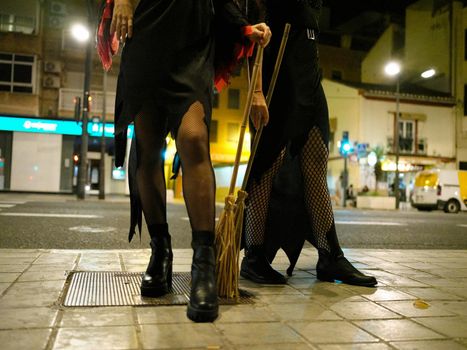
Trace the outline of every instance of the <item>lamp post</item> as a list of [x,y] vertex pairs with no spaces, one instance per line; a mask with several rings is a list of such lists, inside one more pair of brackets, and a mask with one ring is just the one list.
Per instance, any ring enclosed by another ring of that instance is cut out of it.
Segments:
[[394,142],[395,159],[396,167],[395,172],[394,189],[394,193],[396,201],[396,209],[399,209],[400,205],[399,184],[399,158],[400,154],[399,139],[399,128],[400,106],[400,77],[401,67],[399,63],[395,62],[389,62],[385,67],[385,73],[389,76],[396,77],[396,112],[395,119]]
[[77,195],[78,199],[85,199],[87,176],[88,129],[88,117],[89,109],[90,87],[92,63],[92,56],[93,44],[90,38],[90,34],[94,25],[94,5],[92,0],[87,0],[88,18],[88,22],[87,26],[80,24],[76,24],[71,28],[71,32],[74,38],[78,41],[86,44],[85,62],[83,96],[82,127],[82,131],[80,155],[80,162],[78,172]]
[[103,97],[102,104],[103,102],[102,111],[102,124],[101,147],[101,157],[99,171],[99,194],[98,198],[104,200],[105,198],[105,160],[106,148],[105,133],[106,111],[106,97],[107,77],[107,73],[104,69],[103,82]]

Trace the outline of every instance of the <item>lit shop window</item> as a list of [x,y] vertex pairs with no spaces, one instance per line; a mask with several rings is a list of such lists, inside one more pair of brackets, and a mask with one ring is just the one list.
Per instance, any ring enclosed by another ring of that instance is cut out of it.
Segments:
[[35,70],[35,57],[30,55],[25,55],[6,53],[0,52],[0,91],[28,93],[33,93]]

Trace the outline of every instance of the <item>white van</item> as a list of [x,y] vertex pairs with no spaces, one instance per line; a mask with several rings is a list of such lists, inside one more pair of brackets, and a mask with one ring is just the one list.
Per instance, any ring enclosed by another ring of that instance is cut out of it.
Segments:
[[447,213],[456,213],[462,210],[467,211],[467,171],[432,169],[416,173],[414,188],[411,200],[412,206],[420,210],[442,209]]

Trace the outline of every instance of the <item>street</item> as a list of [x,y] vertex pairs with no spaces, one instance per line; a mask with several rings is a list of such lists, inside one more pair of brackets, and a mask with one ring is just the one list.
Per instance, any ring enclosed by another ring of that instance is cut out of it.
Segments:
[[[129,198],[120,197],[102,202],[93,197],[85,201],[78,201],[72,196],[38,196],[14,194],[0,194],[0,248],[89,249],[113,249],[144,248],[148,247],[149,238],[147,232],[143,231],[141,243],[137,235],[129,245],[127,238],[129,222]],[[426,249],[467,249],[467,213],[449,214],[440,211],[426,212],[418,212],[412,209],[403,211],[377,211],[340,208],[334,211],[339,239],[344,248]],[[184,204],[171,202],[168,206],[168,219],[174,248],[190,248],[190,228]],[[218,212],[223,209],[219,205]]]

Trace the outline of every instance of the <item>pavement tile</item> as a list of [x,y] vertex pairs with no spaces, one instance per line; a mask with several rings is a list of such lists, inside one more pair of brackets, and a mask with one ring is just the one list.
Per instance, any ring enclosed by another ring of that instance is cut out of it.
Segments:
[[19,265],[30,264],[37,258],[35,257],[28,257],[24,256],[18,257],[2,257],[0,254],[0,265],[14,265],[18,264]]
[[143,325],[150,324],[187,323],[191,322],[186,315],[186,306],[163,306],[151,307],[139,307],[135,308],[138,320],[138,323]]
[[64,280],[68,277],[66,272],[61,270],[47,271],[31,271],[27,270],[29,271],[24,272],[18,280],[18,282],[24,282],[43,281]]
[[39,282],[20,282],[14,283],[7,293],[0,298],[0,308],[31,307],[36,307],[49,306],[56,303],[60,294],[65,281],[43,281]]
[[[444,289],[447,288],[463,288],[467,287],[467,282],[465,279],[457,278],[450,279],[448,278],[444,278],[436,277],[438,278],[430,277],[414,277],[414,279],[424,284],[427,286],[439,287]],[[418,286],[414,286],[412,287],[416,287]]]
[[437,306],[441,307],[455,314],[462,316],[467,316],[467,301],[436,301],[432,303]]
[[324,345],[320,345],[318,346],[320,350],[384,350],[391,349],[391,347],[390,346],[383,343],[354,343],[352,344],[342,344]]
[[458,300],[462,299],[461,297],[453,294],[448,293],[444,291],[437,288],[429,287],[427,288],[412,288],[402,289],[406,292],[420,299],[427,300]]
[[262,295],[255,297],[255,304],[267,304],[271,305],[278,304],[291,304],[302,303],[302,304],[306,303],[313,302],[310,297],[311,296],[306,296],[302,294],[295,294],[291,295]]
[[401,316],[382,307],[374,303],[369,301],[363,302],[340,302],[330,306],[331,311],[332,310],[345,319],[350,320],[359,320],[382,319],[391,319],[400,318]]
[[123,326],[132,325],[135,323],[133,318],[132,307],[96,307],[94,308],[82,308],[64,309],[61,320],[60,327],[65,328],[88,327],[95,326],[93,327],[112,326]]
[[454,295],[456,295],[465,299],[467,299],[467,288],[465,287],[446,287],[442,286],[439,288],[443,290],[441,291],[445,291]]
[[17,296],[26,295],[33,296],[39,293],[51,293],[60,292],[64,285],[64,281],[59,280],[57,281],[45,281],[23,282],[16,282],[8,291],[7,295],[19,295]]
[[388,302],[380,302],[379,304],[387,308],[404,316],[409,317],[422,317],[445,316],[454,316],[455,314],[439,306],[428,303],[429,307],[425,309],[421,309],[414,306],[414,301],[390,301]]
[[0,265],[0,273],[5,272],[9,272],[13,273],[14,272],[18,272],[20,273],[26,270],[30,265],[28,264],[13,264],[12,262],[8,263],[10,264]]
[[411,340],[437,339],[445,337],[432,331],[410,320],[402,319],[404,320],[382,320],[360,321],[355,322],[355,324],[374,335],[379,337],[386,341]]
[[418,281],[411,278],[401,276],[384,271],[378,270],[372,270],[367,272],[377,278],[378,282],[386,284],[384,285],[402,287],[400,286],[413,287],[425,287],[426,284]]
[[0,283],[4,283],[13,282],[19,277],[21,273],[15,272],[17,273],[0,273]]
[[323,307],[317,303],[310,302],[305,304],[280,304],[270,305],[269,309],[277,315],[277,317],[285,321],[325,320],[340,320],[341,318],[334,312],[327,309]]
[[27,272],[34,272],[41,271],[39,272],[52,271],[63,271],[63,272],[67,271],[71,271],[75,267],[75,263],[67,263],[69,264],[64,264],[44,265],[31,265],[27,270]]
[[223,348],[223,340],[219,333],[216,330],[213,324],[185,323],[187,324],[143,325],[141,328],[141,341],[144,349],[177,349],[202,347],[206,349],[210,347],[215,348]]
[[0,283],[0,295],[12,284],[10,283]]
[[240,283],[240,288],[250,291],[256,295],[286,295],[301,294],[299,291],[290,286],[286,285],[263,285],[257,284],[251,281],[241,280]]
[[295,350],[302,350],[319,349],[315,347],[314,346],[303,343],[277,343],[279,344],[275,344],[253,345],[245,345],[235,346],[235,350],[282,350],[286,349]]
[[21,309],[15,308],[10,309],[2,307],[1,312],[2,316],[0,318],[0,329],[36,328],[53,327],[56,316],[58,311],[50,308],[25,308]]
[[279,317],[272,312],[274,311],[270,308],[262,306],[248,305],[238,305],[232,306],[230,305],[220,306],[220,316],[216,322],[217,323],[237,323],[260,322],[265,322],[278,321]]
[[62,253],[59,254],[55,253],[47,253],[49,254],[44,254],[40,256],[37,260],[34,261],[34,264],[41,265],[52,265],[71,264],[75,262],[78,257],[78,254]]
[[425,271],[435,269],[439,269],[440,266],[436,264],[432,263],[424,262],[401,262],[400,265],[408,267],[415,270],[423,270]]
[[318,322],[314,321],[312,322],[290,322],[289,325],[310,342],[314,344],[331,343],[374,342],[378,341],[376,338],[364,331],[346,321],[324,321]]
[[390,287],[377,287],[374,292],[374,293],[366,295],[363,297],[373,301],[382,301],[405,300],[412,300],[417,298],[413,296]]
[[262,322],[264,323],[257,322],[259,323],[249,323],[247,328],[243,323],[235,323],[231,324],[221,323],[215,325],[229,341],[235,345],[262,344],[293,343],[303,343],[303,341],[299,335],[287,325],[275,322],[273,323]]
[[413,320],[420,323],[425,326],[447,336],[455,338],[467,338],[467,317],[457,316],[459,317],[443,317],[421,318],[417,318]]
[[[334,283],[320,282],[312,288],[306,289],[299,289],[303,294],[309,296],[310,301],[316,301],[322,304],[327,305],[334,304],[340,301],[363,301],[367,300],[362,297],[365,293],[355,292],[350,290],[343,285]],[[374,293],[375,289],[373,288],[365,288],[367,294],[368,293]]]
[[424,350],[428,349],[431,350],[459,350],[466,349],[466,346],[462,345],[451,340],[433,340],[431,341],[421,341],[399,342],[394,342],[390,344],[397,349],[402,350]]
[[446,268],[438,269],[440,268],[436,269],[431,269],[427,271],[431,274],[445,278],[467,278],[467,268]]
[[50,329],[26,329],[22,330],[0,330],[0,342],[2,350],[18,350],[22,349],[33,350],[41,350],[45,349],[50,335],[52,330]]
[[74,349],[78,350],[87,349],[113,349],[117,350],[138,349],[136,329],[134,327],[126,326],[121,326],[117,327],[97,327],[75,328],[65,328],[59,329],[57,335],[53,348],[55,350],[70,350]]
[[145,272],[146,268],[147,268],[147,264],[145,265],[126,265],[126,263],[124,267],[124,271],[131,272],[141,272],[141,273]]

